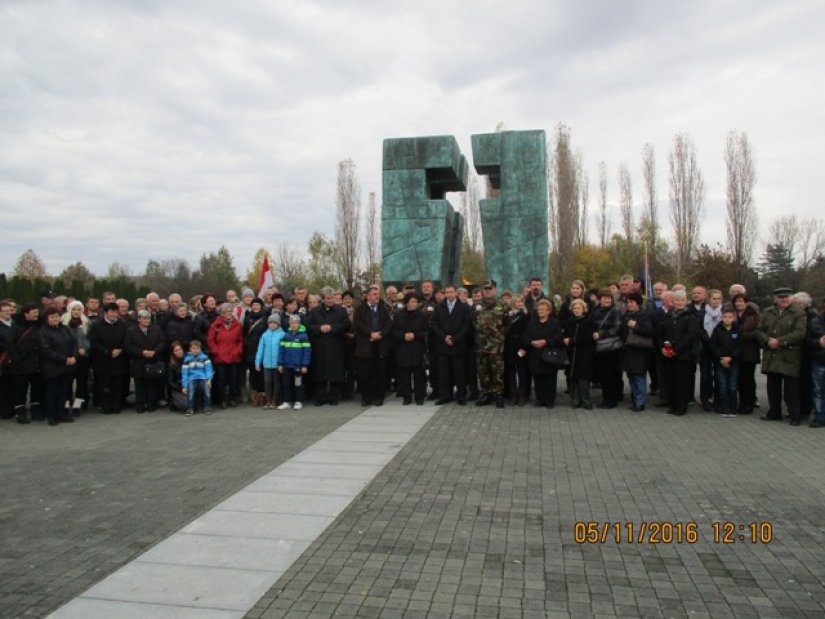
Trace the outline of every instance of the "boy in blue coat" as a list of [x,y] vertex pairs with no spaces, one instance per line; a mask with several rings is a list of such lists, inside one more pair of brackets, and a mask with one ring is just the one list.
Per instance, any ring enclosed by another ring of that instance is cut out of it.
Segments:
[[201,341],[192,338],[189,345],[189,351],[184,358],[182,368],[181,383],[183,387],[182,391],[188,398],[186,416],[192,416],[194,412],[195,398],[198,391],[202,391],[204,403],[204,414],[211,415],[211,383],[213,376],[213,367],[210,359],[201,349]]
[[284,336],[284,332],[281,326],[281,315],[277,312],[270,315],[267,320],[267,330],[263,334],[260,339],[255,360],[256,369],[263,372],[264,384],[264,391],[267,401],[263,409],[275,409],[279,390],[279,378],[278,374],[281,340]]
[[282,410],[287,409],[294,404],[294,409],[298,410],[303,407],[304,390],[303,381],[306,376],[311,359],[311,345],[305,328],[301,323],[299,316],[295,315],[289,318],[289,328],[280,343],[281,349],[281,361],[278,369],[282,374],[284,401],[278,408]]

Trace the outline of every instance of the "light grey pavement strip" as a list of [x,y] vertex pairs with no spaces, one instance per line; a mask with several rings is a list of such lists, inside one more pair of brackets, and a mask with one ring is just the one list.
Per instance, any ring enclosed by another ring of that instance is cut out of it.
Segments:
[[367,410],[204,514],[56,611],[50,616],[57,618],[165,617],[230,618],[242,617],[252,607],[435,413],[435,406],[409,407],[397,403]]

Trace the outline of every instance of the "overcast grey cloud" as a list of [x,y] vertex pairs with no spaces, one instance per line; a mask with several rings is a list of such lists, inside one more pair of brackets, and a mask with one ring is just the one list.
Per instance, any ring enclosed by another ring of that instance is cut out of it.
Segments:
[[763,230],[777,214],[818,215],[819,160],[825,150],[821,34],[825,5],[817,1],[645,2],[319,2],[136,1],[132,2],[0,2],[0,271],[9,271],[22,251],[34,247],[54,274],[79,259],[100,273],[115,259],[141,272],[149,258],[185,257],[195,265],[200,255],[225,243],[243,271],[257,248],[287,241],[302,250],[313,231],[333,232],[336,162],[354,158],[364,194],[381,190],[381,141],[386,137],[453,133],[471,160],[470,134],[491,131],[502,120],[509,129],[553,128],[559,121],[568,124],[592,180],[602,159],[609,165],[611,202],[618,202],[617,170],[623,160],[631,166],[637,202],[641,200],[641,145],[656,144],[661,219],[668,235],[666,157],[676,131],[692,135],[706,179],[708,209],[701,236],[709,241],[724,241],[724,140],[729,129],[747,130],[755,150],[758,175],[756,201]]

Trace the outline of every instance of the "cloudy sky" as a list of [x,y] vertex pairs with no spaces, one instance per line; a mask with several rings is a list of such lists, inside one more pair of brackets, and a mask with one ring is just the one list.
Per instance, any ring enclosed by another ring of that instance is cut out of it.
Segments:
[[381,190],[381,144],[384,138],[453,133],[471,161],[470,135],[494,130],[500,121],[509,129],[551,129],[560,121],[568,125],[591,178],[591,212],[595,208],[597,165],[603,159],[608,164],[610,201],[618,201],[618,165],[625,160],[631,167],[636,201],[641,202],[641,148],[646,141],[656,145],[660,216],[667,234],[667,154],[676,131],[692,135],[706,180],[707,200],[702,239],[724,241],[724,138],[730,129],[746,130],[755,149],[758,177],[756,196],[762,230],[779,214],[821,215],[820,161],[825,148],[823,78],[825,4],[819,1],[714,0],[671,3],[648,1],[429,1],[401,2],[152,0],[106,1],[0,0],[0,271],[10,271],[21,252],[33,247],[54,274],[78,259],[100,274],[115,260],[142,272],[149,258],[186,257],[194,266],[201,254],[227,244],[241,273],[246,272],[256,248],[286,242],[303,251],[313,231],[333,233],[336,163],[348,157],[356,162],[364,196]]

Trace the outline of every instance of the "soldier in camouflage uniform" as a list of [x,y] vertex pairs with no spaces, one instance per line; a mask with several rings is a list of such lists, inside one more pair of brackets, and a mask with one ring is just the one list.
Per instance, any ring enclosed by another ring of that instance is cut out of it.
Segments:
[[504,346],[506,334],[509,327],[509,309],[496,298],[496,282],[491,280],[484,283],[482,301],[474,305],[473,309],[475,332],[475,345],[479,379],[484,396],[475,403],[480,407],[495,401],[497,408],[503,408],[504,376]]

